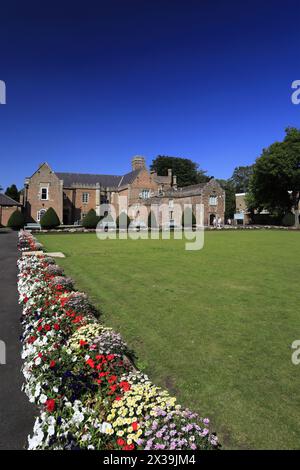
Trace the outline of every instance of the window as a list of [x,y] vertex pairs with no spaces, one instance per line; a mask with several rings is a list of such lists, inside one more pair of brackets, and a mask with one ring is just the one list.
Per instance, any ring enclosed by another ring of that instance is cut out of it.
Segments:
[[150,190],[148,189],[143,189],[141,193],[142,200],[143,199],[148,199],[150,196]]
[[48,200],[48,187],[42,187],[41,190],[41,199],[44,200]]
[[87,204],[89,201],[89,193],[82,193],[82,202],[83,204]]
[[209,205],[214,206],[218,205],[217,204],[217,196],[213,196],[215,195],[211,196],[210,195],[209,201]]
[[41,219],[46,212],[46,209],[42,209],[38,211],[37,214],[37,220],[39,223]]

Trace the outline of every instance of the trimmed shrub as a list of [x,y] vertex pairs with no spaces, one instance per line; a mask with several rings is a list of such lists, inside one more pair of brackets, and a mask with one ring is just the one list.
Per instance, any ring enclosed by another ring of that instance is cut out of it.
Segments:
[[40,221],[41,226],[42,228],[49,229],[54,228],[60,225],[60,221],[55,210],[51,207],[50,207],[42,217]]
[[128,229],[129,225],[130,225],[131,221],[128,215],[124,212],[123,212],[117,217],[116,224],[118,229]]
[[158,228],[158,224],[155,216],[153,212],[151,210],[148,216],[148,227],[151,228]]
[[17,230],[23,227],[25,222],[24,215],[19,210],[15,210],[11,215],[8,221],[7,226],[9,227]]
[[281,225],[282,222],[281,217],[275,215],[269,214],[253,214],[251,217],[251,223],[255,225]]
[[295,215],[293,213],[289,212],[287,213],[286,213],[282,219],[282,225],[287,226],[293,226],[295,223]]
[[99,215],[98,217],[94,209],[90,209],[86,216],[83,219],[82,224],[84,228],[91,229],[95,229],[100,219]]
[[184,211],[182,215],[182,227],[191,227],[196,224],[196,218],[191,208],[187,207]]

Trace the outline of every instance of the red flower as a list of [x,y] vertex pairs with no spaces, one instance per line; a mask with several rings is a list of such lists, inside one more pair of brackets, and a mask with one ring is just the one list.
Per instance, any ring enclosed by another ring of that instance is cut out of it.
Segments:
[[48,399],[46,402],[46,408],[48,412],[53,412],[55,408],[55,400],[53,399]]
[[120,446],[124,446],[125,442],[122,438],[118,438],[117,440],[117,444]]
[[80,346],[84,346],[88,343],[86,341],[82,340],[79,341]]
[[126,381],[121,381],[120,383],[120,387],[122,388],[124,392],[129,391],[131,389],[131,385]]
[[23,300],[24,303],[27,303],[29,299],[26,295]]
[[54,329],[57,330],[61,329],[60,328],[59,324],[57,323],[54,324]]
[[138,423],[137,422],[133,422],[132,425],[133,431],[137,431],[138,427]]
[[31,344],[35,342],[37,338],[36,336],[30,336],[28,340],[28,343]]
[[95,364],[93,360],[91,358],[87,360],[86,363],[87,364],[92,368],[95,368]]
[[50,366],[49,364],[50,368],[54,368],[56,364],[57,363],[53,360],[50,361]]
[[134,450],[134,444],[130,444],[129,446],[128,444],[121,449],[123,450],[127,450],[125,451],[130,450],[128,451],[133,450]]
[[45,330],[48,331],[51,329],[50,325],[46,324],[44,327]]

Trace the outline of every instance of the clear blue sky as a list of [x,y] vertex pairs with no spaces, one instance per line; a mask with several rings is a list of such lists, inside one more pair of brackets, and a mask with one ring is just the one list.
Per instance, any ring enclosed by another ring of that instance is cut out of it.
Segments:
[[11,1],[0,3],[0,78],[7,84],[7,105],[0,105],[0,184],[4,187],[14,182],[21,186],[25,177],[32,174],[40,162],[47,161],[56,171],[91,172],[121,174],[130,170],[130,158],[136,154],[146,155],[148,165],[157,154],[189,157],[215,177],[230,177],[235,166],[253,163],[263,148],[284,135],[284,128],[290,125],[300,127],[300,107],[291,104],[291,82],[300,78],[299,56],[300,50],[299,0],[236,1],[232,0],[157,0],[55,1]]

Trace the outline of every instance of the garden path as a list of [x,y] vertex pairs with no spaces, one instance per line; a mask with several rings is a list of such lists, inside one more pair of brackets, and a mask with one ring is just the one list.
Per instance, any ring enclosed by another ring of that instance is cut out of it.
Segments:
[[27,397],[21,390],[23,379],[21,371],[21,345],[19,337],[21,333],[20,317],[21,313],[21,309],[18,304],[17,287],[17,270],[16,263],[18,255],[17,250],[17,232],[7,232],[0,230],[0,341],[4,342],[6,353],[6,364],[0,364],[0,450],[21,449],[26,448],[28,434],[32,432],[35,410],[34,406],[30,404]]

